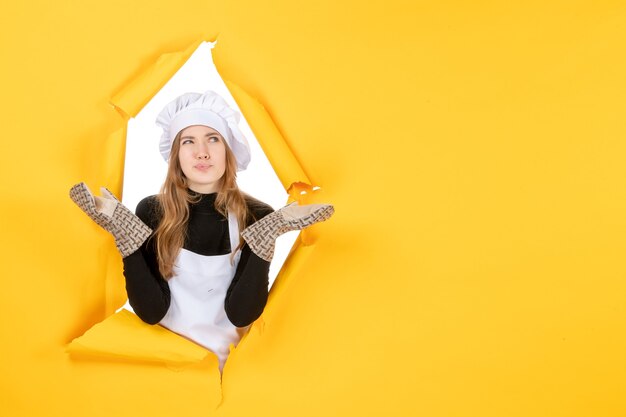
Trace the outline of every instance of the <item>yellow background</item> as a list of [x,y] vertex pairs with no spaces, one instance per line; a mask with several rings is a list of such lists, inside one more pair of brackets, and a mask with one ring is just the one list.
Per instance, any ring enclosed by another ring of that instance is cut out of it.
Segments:
[[[2,258],[0,415],[7,416],[135,416],[139,415],[234,416],[622,416],[626,414],[625,304],[626,196],[625,188],[626,4],[616,1],[581,2],[401,1],[354,2],[152,1],[38,1],[3,5],[0,29],[2,64],[0,81],[3,145],[0,153]],[[112,313],[123,289],[122,266],[111,238],[83,215],[68,198],[69,187],[80,180],[119,192],[125,120],[108,102],[166,53],[182,51],[199,39],[216,39],[215,62],[224,78],[239,85],[264,105],[310,180],[337,209],[332,220],[318,226],[317,242],[296,252],[297,273],[282,277],[261,321],[232,357],[221,389],[210,359],[181,370],[153,363],[69,358],[64,346]]]

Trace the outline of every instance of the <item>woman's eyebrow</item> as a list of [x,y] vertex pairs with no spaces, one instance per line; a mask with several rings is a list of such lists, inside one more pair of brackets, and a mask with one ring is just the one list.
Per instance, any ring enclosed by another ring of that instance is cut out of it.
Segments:
[[[194,139],[197,137],[188,135],[189,136],[181,136],[180,140],[187,139]],[[211,132],[204,135],[206,137],[219,135],[219,133],[217,132]]]

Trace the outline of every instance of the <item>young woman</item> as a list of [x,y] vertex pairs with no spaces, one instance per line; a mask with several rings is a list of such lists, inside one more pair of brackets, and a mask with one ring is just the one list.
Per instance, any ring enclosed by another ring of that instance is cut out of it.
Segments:
[[168,104],[157,117],[157,124],[164,129],[160,144],[161,152],[169,166],[160,194],[145,198],[138,204],[135,215],[126,208],[106,189],[102,188],[102,197],[94,197],[83,182],[70,189],[70,197],[97,223],[113,234],[123,259],[126,288],[130,304],[141,319],[150,324],[159,324],[206,347],[217,355],[221,372],[228,355],[230,343],[236,345],[251,323],[259,317],[265,306],[268,294],[268,273],[276,238],[287,231],[298,230],[330,217],[334,211],[332,205],[287,206],[275,212],[271,207],[240,191],[236,182],[236,172],[246,168],[251,157],[247,141],[238,128],[239,114],[232,110],[220,96],[210,91],[205,93],[186,93]]

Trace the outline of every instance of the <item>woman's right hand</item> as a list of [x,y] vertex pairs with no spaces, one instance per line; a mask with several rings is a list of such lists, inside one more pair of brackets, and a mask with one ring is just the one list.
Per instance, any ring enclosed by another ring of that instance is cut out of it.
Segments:
[[120,203],[118,199],[107,189],[103,187],[101,189],[102,197],[97,197],[93,195],[85,183],[81,182],[73,186],[70,190],[70,198],[95,222],[113,235],[118,249],[124,258],[139,249],[143,243],[151,235],[152,230],[146,225],[133,213]]

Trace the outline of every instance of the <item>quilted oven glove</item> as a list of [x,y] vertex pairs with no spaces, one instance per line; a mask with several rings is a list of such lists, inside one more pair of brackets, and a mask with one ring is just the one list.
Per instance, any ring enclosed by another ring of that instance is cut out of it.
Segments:
[[73,186],[70,190],[70,198],[94,221],[114,236],[116,245],[123,258],[124,258],[138,250],[151,234],[152,230],[146,225],[133,213],[120,203],[108,189],[101,187],[102,197],[95,197],[90,191],[86,184],[82,182]]
[[254,253],[261,258],[269,262],[273,259],[276,238],[282,234],[290,231],[299,230],[314,224],[329,219],[334,212],[334,207],[329,204],[315,204],[300,206],[294,202],[264,217],[243,230],[242,236]]

